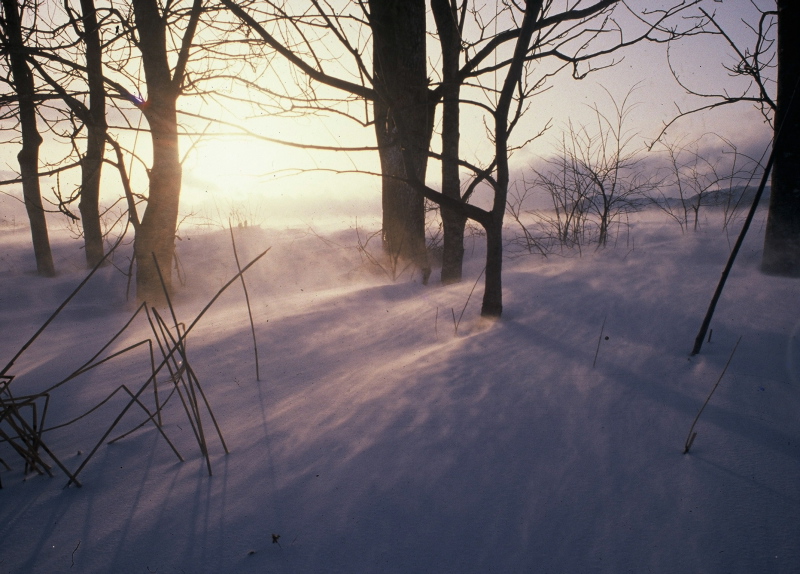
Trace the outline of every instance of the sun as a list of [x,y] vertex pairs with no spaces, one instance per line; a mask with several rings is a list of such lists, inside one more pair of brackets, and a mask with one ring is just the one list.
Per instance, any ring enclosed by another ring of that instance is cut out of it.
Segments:
[[[246,135],[206,135],[193,141],[187,136],[181,142],[184,157],[181,203],[185,212],[199,212],[246,208],[269,214],[265,222],[271,225],[313,221],[318,223],[334,217],[340,221],[346,215],[353,217],[371,215],[379,208],[379,195],[380,178],[372,175],[379,170],[377,151],[352,154],[289,146]],[[287,141],[331,145],[327,129],[302,121],[288,127],[286,122],[276,122],[268,132],[272,138]],[[338,131],[340,142],[350,142],[345,133]],[[354,139],[364,134],[354,134]]]

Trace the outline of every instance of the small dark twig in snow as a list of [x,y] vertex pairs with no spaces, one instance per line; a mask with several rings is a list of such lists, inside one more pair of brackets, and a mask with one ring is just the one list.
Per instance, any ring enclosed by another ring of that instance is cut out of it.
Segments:
[[75,553],[78,549],[81,543],[80,539],[72,553],[71,560],[72,558],[71,568],[74,567],[74,555]]
[[[598,338],[598,341],[593,363],[593,368],[595,368],[597,359],[599,353],[599,349],[601,344],[604,328],[605,323],[607,318],[607,313],[604,317],[603,324],[602,322],[600,334]],[[608,339],[608,337],[605,338]]]

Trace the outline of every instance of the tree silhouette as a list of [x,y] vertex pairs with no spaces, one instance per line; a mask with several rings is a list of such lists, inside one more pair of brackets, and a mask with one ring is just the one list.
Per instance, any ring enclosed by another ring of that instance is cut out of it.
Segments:
[[[163,270],[169,270],[172,266],[181,187],[182,171],[178,143],[177,101],[182,92],[192,43],[202,9],[202,0],[194,0],[189,11],[174,67],[170,68],[170,55],[167,43],[167,14],[160,8],[157,0],[132,0],[134,18],[146,81],[147,98],[138,104],[149,124],[153,158],[149,173],[149,194],[147,204],[135,242],[137,298],[144,300],[161,301],[163,295],[153,258],[154,254]],[[164,277],[167,287],[171,289],[171,275],[168,271]]]
[[800,43],[795,35],[800,31],[800,5],[790,0],[777,0],[777,92],[775,113],[774,164],[772,174],[772,185],[765,237],[762,270],[767,273],[800,278],[800,100],[798,89],[800,82]]
[[54,276],[55,272],[40,189],[39,174],[39,150],[43,140],[37,127],[36,108],[36,90],[32,73],[27,60],[27,50],[23,40],[22,14],[27,10],[36,9],[26,0],[20,4],[15,0],[2,0],[3,17],[0,21],[2,28],[2,47],[9,64],[13,87],[16,94],[19,110],[18,114],[22,143],[22,147],[18,155],[24,200],[29,220],[38,274],[46,276]]
[[[398,254],[416,264],[423,274],[423,282],[427,282],[430,273],[425,244],[425,213],[423,196],[404,180],[411,178],[424,181],[428,160],[428,152],[433,128],[435,104],[430,98],[427,78],[425,0],[369,0],[369,22],[372,33],[373,54],[374,122],[382,173],[382,233],[384,249],[391,254]],[[406,156],[401,153],[401,145],[409,146]],[[398,130],[401,122],[403,127],[402,140]]]

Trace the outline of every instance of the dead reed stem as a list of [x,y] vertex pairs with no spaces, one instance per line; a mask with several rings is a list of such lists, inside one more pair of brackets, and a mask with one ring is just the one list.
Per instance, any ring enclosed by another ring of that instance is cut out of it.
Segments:
[[693,433],[694,428],[704,409],[710,400],[710,399],[719,385],[731,361],[742,338],[741,335],[735,345],[727,362],[716,383],[712,389],[704,403],[697,414],[690,428],[685,444],[684,454],[688,453],[692,445],[697,434],[696,432]]
[[[255,362],[256,378],[260,383],[259,365],[257,343],[253,317],[250,304],[248,292],[244,276],[240,275],[241,282],[248,311],[254,348]],[[241,274],[241,267],[238,255],[232,226],[229,219],[229,227],[231,238],[233,251],[237,269]]]

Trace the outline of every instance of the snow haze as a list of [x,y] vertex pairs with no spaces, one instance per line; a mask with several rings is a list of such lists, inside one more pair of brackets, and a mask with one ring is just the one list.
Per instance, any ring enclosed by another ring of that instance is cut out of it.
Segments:
[[[683,234],[659,212],[641,212],[605,250],[505,257],[504,318],[490,323],[479,319],[481,284],[469,295],[483,267],[483,238],[467,238],[466,281],[453,287],[425,286],[407,273],[395,281],[360,257],[354,224],[315,233],[308,229],[234,228],[242,262],[272,247],[246,276],[257,334],[261,381],[256,381],[252,339],[240,283],[227,290],[188,336],[187,354],[219,423],[230,453],[226,456],[207,415],[204,419],[213,476],[209,475],[181,404],[174,395],[163,411],[163,430],[186,460],[180,463],[152,423],[97,451],[78,477],[84,486],[64,488],[67,476],[55,466],[51,477],[23,473],[24,464],[6,443],[0,443],[0,479],[0,573],[101,572],[217,573],[490,572],[685,572],[792,573],[800,561],[800,282],[759,274],[763,215],[754,224],[716,311],[711,340],[690,360],[688,354],[732,243],[709,208],[699,232]],[[127,321],[135,305],[125,302],[125,277],[112,266],[101,270],[12,368],[16,397],[49,388],[87,360]],[[55,234],[56,280],[34,276],[26,229],[0,229],[0,354],[6,363],[84,276],[78,242]],[[175,296],[177,318],[188,324],[235,269],[228,230],[190,227],[182,230],[177,252],[184,282]],[[122,384],[138,390],[149,374],[149,358],[143,347],[116,358],[52,391],[46,425],[57,425],[89,410]],[[45,443],[74,472],[128,400],[117,395],[103,407],[68,427],[44,433]],[[688,455],[682,453],[689,428],[741,336],[741,341],[721,382],[694,429],[698,434]],[[140,316],[106,354],[153,336]],[[145,418],[136,407],[123,418],[112,437],[132,429]],[[115,253],[115,265],[126,268],[130,245]],[[151,408],[154,396],[148,390],[142,400]]]

